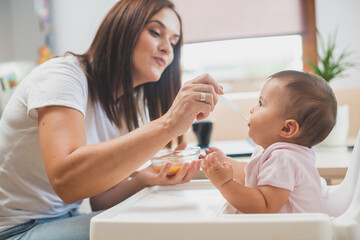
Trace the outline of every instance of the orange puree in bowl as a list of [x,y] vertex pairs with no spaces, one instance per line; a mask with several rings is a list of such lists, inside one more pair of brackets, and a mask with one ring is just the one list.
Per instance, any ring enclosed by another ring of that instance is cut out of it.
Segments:
[[[180,169],[182,165],[182,164],[178,165],[172,165],[169,170],[167,174],[168,175],[175,175]],[[163,167],[164,166],[155,166],[153,164],[154,169],[155,168],[159,173]]]

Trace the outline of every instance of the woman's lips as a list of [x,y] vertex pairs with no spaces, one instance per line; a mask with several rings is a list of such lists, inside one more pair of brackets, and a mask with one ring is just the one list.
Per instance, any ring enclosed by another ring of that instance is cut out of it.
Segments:
[[165,66],[166,64],[166,62],[163,58],[159,57],[155,57],[156,62],[161,66]]

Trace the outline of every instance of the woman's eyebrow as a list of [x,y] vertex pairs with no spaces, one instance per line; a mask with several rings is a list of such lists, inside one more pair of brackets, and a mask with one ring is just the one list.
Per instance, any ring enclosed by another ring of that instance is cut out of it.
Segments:
[[[156,20],[151,20],[147,23],[150,24],[148,23],[153,23],[153,22],[157,23],[163,28],[167,29],[166,25],[162,22],[159,20],[158,20],[154,19]],[[181,36],[178,34],[174,34],[174,38],[175,37],[179,38]]]

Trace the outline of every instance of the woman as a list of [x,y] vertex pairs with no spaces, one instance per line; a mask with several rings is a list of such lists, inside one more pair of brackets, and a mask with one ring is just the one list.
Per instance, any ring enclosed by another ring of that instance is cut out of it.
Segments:
[[[83,56],[69,53],[62,57],[50,60],[36,68],[20,84],[7,105],[0,123],[0,232],[0,239],[88,239],[89,219],[96,213],[79,216],[76,210],[82,199],[89,198],[93,210],[102,210],[117,204],[146,186],[174,184],[186,182],[195,176],[199,169],[199,160],[185,166],[173,177],[167,177],[166,173],[171,166],[166,165],[159,174],[149,167],[136,174],[132,174],[158,151],[176,138],[181,142],[180,136],[187,131],[195,118],[199,120],[207,117],[217,102],[217,94],[222,94],[222,88],[206,74],[187,83],[180,89],[180,49],[182,42],[181,21],[171,2],[164,0],[121,0],[109,11],[102,23],[89,50]],[[187,144],[179,144],[181,149]],[[151,121],[144,124],[148,117]]]

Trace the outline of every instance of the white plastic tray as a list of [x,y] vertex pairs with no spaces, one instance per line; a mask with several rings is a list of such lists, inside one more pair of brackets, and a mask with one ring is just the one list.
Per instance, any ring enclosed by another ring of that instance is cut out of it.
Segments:
[[204,239],[208,240],[247,239],[332,239],[332,227],[330,218],[324,214],[234,214],[234,209],[226,203],[218,190],[214,188],[208,180],[198,180],[189,183],[175,186],[159,187],[148,188],[143,190],[121,203],[91,219],[90,230],[90,240],[97,240],[128,239],[165,240]]

